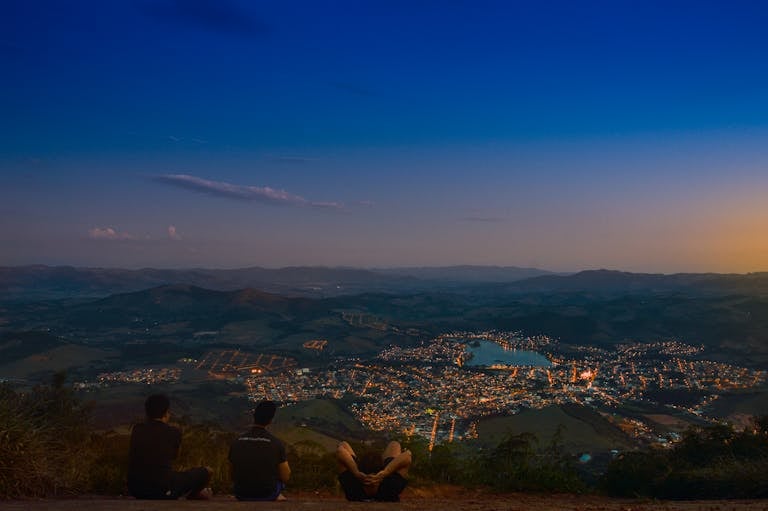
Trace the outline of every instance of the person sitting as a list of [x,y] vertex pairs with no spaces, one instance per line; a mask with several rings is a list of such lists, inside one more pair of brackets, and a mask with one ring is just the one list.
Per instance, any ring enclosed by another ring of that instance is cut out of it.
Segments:
[[129,448],[128,490],[137,499],[176,499],[184,495],[189,499],[206,499],[210,497],[210,490],[206,488],[213,472],[209,467],[197,467],[181,472],[173,471],[172,464],[178,455],[182,436],[180,429],[168,424],[170,417],[170,402],[167,396],[159,393],[148,397],[145,402],[146,421],[135,425],[132,429]]
[[376,453],[368,453],[358,460],[355,452],[347,442],[341,442],[337,448],[336,455],[339,466],[339,480],[348,501],[375,501],[398,502],[400,494],[407,485],[407,473],[412,461],[412,453],[408,450],[402,450],[399,442],[391,441],[380,455]]
[[254,425],[250,430],[235,440],[230,446],[229,459],[231,463],[235,497],[239,500],[268,501],[285,499],[282,492],[290,476],[290,468],[286,457],[285,444],[265,429],[273,420],[277,407],[273,401],[261,401],[254,410]]

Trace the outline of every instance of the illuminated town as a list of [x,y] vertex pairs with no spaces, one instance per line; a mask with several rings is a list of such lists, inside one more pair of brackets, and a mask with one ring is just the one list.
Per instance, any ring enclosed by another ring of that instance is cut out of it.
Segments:
[[[697,416],[705,415],[703,408],[722,392],[753,387],[765,382],[766,372],[700,359],[702,348],[675,341],[623,344],[613,351],[592,347],[562,346],[547,336],[524,337],[516,333],[485,332],[481,333],[457,332],[443,335],[414,348],[390,347],[372,361],[341,360],[322,370],[307,368],[268,374],[248,375],[244,379],[251,400],[270,399],[291,403],[320,397],[353,398],[352,411],[370,430],[395,431],[431,438],[433,442],[451,441],[476,436],[476,420],[481,417],[499,414],[514,414],[526,408],[542,408],[549,405],[571,403],[593,406],[613,406],[630,400],[643,401],[651,391],[680,389],[701,392],[706,397],[684,411]],[[472,366],[469,346],[480,342],[493,342],[509,350],[533,350],[546,355],[550,364],[542,367],[506,364]],[[628,421],[624,429],[638,437],[651,435],[640,421]]]
[[[707,421],[706,407],[724,393],[759,386],[766,381],[766,371],[748,369],[705,359],[702,347],[673,340],[653,343],[622,343],[611,349],[588,346],[564,345],[544,335],[528,337],[516,332],[448,332],[410,349],[392,345],[370,360],[339,357],[321,367],[300,367],[296,360],[278,355],[253,354],[238,350],[209,351],[200,359],[181,359],[177,368],[138,369],[98,375],[95,382],[77,384],[82,389],[129,383],[174,383],[184,378],[182,369],[209,379],[223,379],[244,385],[250,400],[270,399],[289,404],[323,397],[346,400],[355,416],[370,430],[422,436],[433,444],[477,437],[477,421],[483,417],[515,414],[523,410],[573,403],[605,410],[630,402],[653,402],[656,393],[667,391],[688,393],[694,397],[687,406],[666,405],[681,413]],[[642,420],[624,417],[617,425],[637,439],[652,441],[660,440]],[[502,360],[478,361],[478,353],[489,347],[495,350],[503,349]],[[330,342],[324,339],[307,341],[304,346],[308,351],[322,351]]]

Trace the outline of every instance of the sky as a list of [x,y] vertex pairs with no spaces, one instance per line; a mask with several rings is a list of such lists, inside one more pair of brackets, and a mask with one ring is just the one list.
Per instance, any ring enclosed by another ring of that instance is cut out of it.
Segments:
[[0,6],[0,266],[39,264],[109,267],[218,268],[312,265],[368,267],[476,265],[514,265],[560,271],[605,268],[642,272],[747,272],[768,270],[768,6],[763,1],[529,1],[481,2],[156,0],[114,1],[5,0]]

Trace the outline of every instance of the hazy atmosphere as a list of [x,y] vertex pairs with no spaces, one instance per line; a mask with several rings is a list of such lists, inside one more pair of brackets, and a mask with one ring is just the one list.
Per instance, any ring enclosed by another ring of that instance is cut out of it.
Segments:
[[0,265],[43,264],[134,267],[341,265],[370,267],[467,264],[534,266],[560,272],[602,267],[645,272],[742,272],[768,270],[768,33],[765,29],[768,7],[762,2],[482,2],[451,4],[440,2],[218,2],[162,1],[4,1],[0,26]]

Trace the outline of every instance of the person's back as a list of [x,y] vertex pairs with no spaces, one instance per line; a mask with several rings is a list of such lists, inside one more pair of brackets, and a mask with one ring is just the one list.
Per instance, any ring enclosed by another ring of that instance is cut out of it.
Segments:
[[264,428],[272,421],[277,406],[269,400],[258,404],[254,413],[254,425],[252,429],[234,441],[230,447],[229,459],[231,463],[234,495],[241,500],[274,500],[280,498],[282,489],[290,474],[284,444]]
[[178,429],[158,420],[149,419],[145,422],[137,424],[133,428],[130,441],[129,457],[128,486],[132,494],[138,497],[151,498],[159,498],[165,495],[171,484],[172,471],[172,462],[176,458],[181,442],[181,433]]
[[243,435],[234,442],[231,448],[229,458],[232,465],[232,474],[235,496],[246,498],[265,498],[275,493],[279,480],[276,467],[285,460],[285,449],[281,442],[262,427],[254,426],[249,432]]
[[197,467],[181,472],[174,471],[172,465],[178,454],[182,438],[181,430],[168,424],[170,416],[168,396],[156,394],[148,397],[145,403],[146,421],[135,425],[132,429],[129,448],[129,462],[127,483],[129,491],[134,497],[141,499],[175,499],[185,495],[191,499],[207,499],[210,491],[205,488],[211,477],[213,471],[207,467]]

